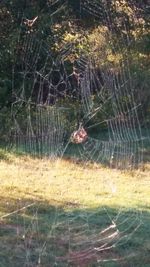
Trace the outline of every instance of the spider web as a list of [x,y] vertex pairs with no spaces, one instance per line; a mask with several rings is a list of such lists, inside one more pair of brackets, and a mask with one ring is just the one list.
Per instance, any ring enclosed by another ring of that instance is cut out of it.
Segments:
[[[14,100],[12,107],[12,113],[14,120],[14,128],[13,132],[14,142],[17,150],[27,152],[35,155],[52,157],[63,156],[71,141],[70,139],[71,133],[77,129],[81,124],[87,131],[88,135],[88,140],[79,146],[74,147],[74,150],[78,150],[77,154],[86,160],[94,160],[118,168],[135,168],[142,160],[143,138],[139,117],[142,107],[141,103],[135,100],[136,75],[130,73],[130,63],[127,55],[132,41],[130,41],[128,35],[126,48],[121,57],[116,64],[116,73],[112,68],[112,64],[106,64],[102,69],[101,61],[106,59],[106,53],[103,47],[96,51],[96,56],[90,55],[83,55],[73,62],[71,68],[67,70],[67,58],[74,50],[74,44],[71,43],[62,49],[58,56],[54,59],[44,41],[39,41],[36,33],[27,30],[20,36],[14,70],[13,94]],[[112,36],[111,29],[105,33],[105,37],[116,57],[118,50],[121,54],[121,46],[116,41],[116,44],[112,43]],[[97,139],[89,132],[94,132],[95,128],[97,132]],[[84,4],[83,8],[90,9],[90,5]],[[109,18],[104,12],[103,16],[106,15],[106,23]],[[14,83],[20,79],[19,86]],[[96,7],[93,3],[92,7],[94,11]],[[69,113],[72,113],[72,118],[69,118]],[[99,66],[100,72],[96,71]],[[106,136],[104,138],[101,133]],[[106,134],[102,131],[105,130]]]
[[[35,31],[24,30],[24,21],[22,20],[21,29],[18,42],[13,72],[13,95],[12,114],[14,125],[12,132],[12,142],[17,150],[32,155],[57,159],[55,168],[59,173],[59,162],[65,155],[76,158],[86,166],[89,161],[106,164],[116,168],[133,168],[143,161],[143,138],[139,117],[142,107],[135,97],[136,75],[131,77],[130,68],[130,63],[127,55],[130,47],[131,41],[127,34],[126,49],[116,66],[117,72],[113,71],[111,64],[105,64],[99,73],[98,69],[106,56],[102,46],[95,56],[91,54],[80,54],[79,58],[68,69],[67,62],[68,57],[74,50],[73,42],[63,47],[58,56],[54,58],[46,42],[40,39]],[[112,250],[125,245],[141,224],[141,214],[137,211],[125,211],[120,207],[115,215],[102,205],[104,197],[100,197],[101,209],[93,211],[85,205],[81,213],[78,209],[72,210],[72,203],[68,203],[65,213],[57,207],[51,211],[50,223],[44,226],[47,231],[46,237],[42,242],[38,235],[40,231],[40,211],[41,207],[35,208],[32,202],[33,207],[28,213],[28,207],[18,208],[15,213],[21,213],[23,219],[30,214],[32,218],[27,225],[24,220],[24,227],[17,233],[24,239],[24,256],[21,260],[25,266],[48,266],[64,266],[99,266],[108,261],[118,261],[111,256]],[[97,1],[81,1],[81,9],[97,18],[103,17],[109,30],[105,33],[108,42],[115,54],[122,50],[121,43],[112,43],[112,26],[111,19],[108,13],[108,7],[99,5]],[[81,126],[85,129],[89,138],[81,144],[71,144],[71,134]],[[115,183],[107,178],[107,185],[103,182],[104,188],[97,188],[102,195],[107,192],[109,200],[116,192]],[[97,186],[98,174],[93,187]],[[127,257],[124,253],[119,259]],[[80,177],[80,172],[76,171],[76,175]],[[62,195],[62,201],[65,194],[65,191]]]

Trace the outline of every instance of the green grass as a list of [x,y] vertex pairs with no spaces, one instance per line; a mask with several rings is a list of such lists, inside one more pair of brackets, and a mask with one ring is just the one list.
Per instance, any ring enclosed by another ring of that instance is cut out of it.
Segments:
[[[0,234],[0,267],[14,267],[31,266],[46,267],[57,266],[62,267],[67,266],[92,267],[96,266],[113,267],[128,267],[132,266],[139,267],[146,267],[150,266],[150,188],[150,166],[147,162],[142,170],[127,171],[113,170],[98,164],[88,162],[84,163],[77,160],[63,159],[59,159],[55,162],[47,159],[42,160],[25,156],[19,156],[1,150],[0,167],[0,181],[1,185],[0,190],[1,197],[0,204],[1,227]],[[107,242],[110,249],[104,250]],[[103,249],[99,250],[103,245]]]

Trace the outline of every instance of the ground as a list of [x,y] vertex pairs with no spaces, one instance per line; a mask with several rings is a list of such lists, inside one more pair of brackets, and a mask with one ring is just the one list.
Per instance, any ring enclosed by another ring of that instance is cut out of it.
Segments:
[[74,159],[56,159],[56,160],[32,158],[28,156],[18,156],[1,150],[0,157],[0,181],[1,185],[0,190],[1,197],[0,204],[1,228],[0,249],[0,267],[10,267],[33,266],[39,267],[64,266],[94,267],[95,266],[127,266],[146,267],[150,266],[150,197],[150,164],[146,163],[137,170],[122,171],[105,167],[99,164],[88,162],[84,163]]

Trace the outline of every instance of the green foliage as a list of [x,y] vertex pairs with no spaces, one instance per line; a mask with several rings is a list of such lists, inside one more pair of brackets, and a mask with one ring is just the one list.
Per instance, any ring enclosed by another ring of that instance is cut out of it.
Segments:
[[[73,49],[67,57],[65,63],[68,70],[71,68],[72,63],[82,55],[91,56],[95,60],[97,68],[102,69],[110,65],[113,72],[117,72],[117,67],[120,63],[124,54],[128,53],[130,63],[130,69],[133,80],[136,74],[135,95],[142,101],[145,117],[150,118],[150,109],[149,104],[150,100],[149,91],[149,49],[148,14],[147,1],[129,1],[125,0],[115,1],[107,1],[107,6],[104,1],[93,0],[93,7],[98,4],[101,10],[107,8],[108,14],[111,18],[111,28],[106,24],[106,20],[101,12],[97,17],[92,13],[88,13],[81,8],[81,1],[68,0],[67,2],[63,0],[55,1],[38,0],[38,1],[15,0],[13,1],[3,1],[0,5],[0,21],[1,25],[0,34],[1,43],[0,50],[0,67],[1,71],[0,78],[0,105],[1,127],[6,130],[8,128],[4,124],[8,125],[10,119],[4,119],[5,115],[5,110],[11,107],[12,82],[12,71],[14,64],[14,55],[20,29],[20,24],[23,18],[32,19],[37,16],[39,16],[32,30],[38,35],[38,38],[44,40],[50,48],[52,56],[56,57],[63,48],[69,44],[72,44]],[[64,107],[68,106],[72,110],[80,110],[77,103],[73,101],[69,105],[67,97],[65,103],[63,102]],[[70,117],[74,126],[76,119],[76,112],[70,112]],[[19,75],[16,81],[16,90],[18,90],[20,81]],[[128,37],[132,42],[127,50]],[[111,111],[111,106],[106,107],[109,114]],[[23,31],[28,31],[25,25]],[[10,108],[7,116],[10,118]],[[122,49],[118,49],[117,42]],[[138,20],[135,15],[135,11],[138,15]],[[18,69],[19,67],[19,57],[18,59]],[[28,86],[30,92],[30,84]],[[99,114],[98,116],[103,116]]]

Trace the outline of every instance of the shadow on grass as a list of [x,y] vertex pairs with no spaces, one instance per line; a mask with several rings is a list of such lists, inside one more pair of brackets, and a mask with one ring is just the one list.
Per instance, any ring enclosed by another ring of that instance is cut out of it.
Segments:
[[[120,169],[136,169],[144,163],[150,163],[150,138],[146,138],[145,140],[137,143],[128,144],[124,143],[122,145],[120,142],[115,144],[115,149],[114,147],[114,143],[110,143],[106,150],[103,146],[97,149],[95,148],[93,154],[93,144],[90,140],[89,144],[87,142],[87,146],[90,145],[87,151],[80,145],[70,143],[66,150],[65,150],[63,155],[57,157],[59,157],[72,160],[76,162],[81,162],[82,165],[86,162],[97,163],[103,165],[104,167],[108,167]],[[47,156],[42,152],[43,154],[31,152],[24,151],[20,149],[16,150],[16,149],[12,147],[8,147],[7,150],[3,148],[0,149],[0,160],[10,161],[10,154],[18,157],[28,155],[33,158],[43,158],[43,157],[52,159],[54,157]],[[57,158],[55,154],[54,159]],[[133,149],[133,153],[131,153]]]
[[42,267],[49,267],[56,266],[63,267],[67,266],[90,267],[102,266],[107,267],[131,267],[129,266],[143,267],[150,266],[150,214],[146,211],[141,212],[137,210],[119,210],[119,208],[101,207],[90,209],[83,208],[78,206],[74,203],[56,203],[50,204],[44,201],[36,201],[34,202],[30,199],[25,199],[17,200],[10,198],[0,200],[2,204],[1,210],[3,215],[1,221],[1,228],[0,232],[1,236],[0,243],[1,248],[0,253],[0,267],[19,267],[23,266]]
[[[121,169],[136,169],[144,163],[150,163],[150,138],[149,129],[145,132],[144,128],[142,130],[143,139],[127,142],[126,141],[118,142],[112,141],[108,142],[108,131],[101,131],[101,133],[92,133],[91,136],[85,145],[85,147],[81,144],[77,144],[69,143],[66,150],[64,151],[63,155],[57,157],[68,158],[77,162],[81,162],[83,164],[88,161],[94,163],[94,162],[99,163],[106,167]],[[26,150],[23,146],[17,149],[16,149],[11,143],[7,144],[7,149],[5,149],[6,145],[0,145],[0,160],[10,161],[10,154],[16,156],[21,156],[28,155],[34,158],[40,158],[44,157],[51,158],[45,155],[50,154],[43,149],[36,151],[30,151],[30,149]],[[98,149],[94,140],[99,140],[100,142]],[[105,142],[107,143],[105,148]]]

